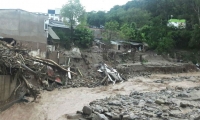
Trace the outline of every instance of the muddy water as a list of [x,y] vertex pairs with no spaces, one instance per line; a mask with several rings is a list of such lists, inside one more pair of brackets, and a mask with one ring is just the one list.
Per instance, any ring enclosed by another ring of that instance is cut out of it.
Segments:
[[134,90],[147,92],[150,91],[158,91],[167,87],[174,87],[178,86],[188,88],[186,87],[191,87],[200,86],[200,79],[189,80],[177,81],[166,81],[163,83],[158,83],[154,82],[154,81],[167,78],[171,78],[185,76],[200,76],[200,73],[189,73],[185,74],[156,74],[152,75],[148,78],[142,77],[138,77],[131,79],[126,82],[118,84],[107,86],[100,87],[96,88],[74,88],[58,90],[55,90],[51,92],[43,91],[41,95],[42,97],[38,99],[38,103],[18,103],[14,105],[10,108],[0,114],[0,120],[56,120],[60,117],[65,114],[74,113],[78,110],[81,110],[84,105],[88,105],[89,103],[90,102],[96,99],[99,99],[107,97],[118,94],[128,94],[132,91]]

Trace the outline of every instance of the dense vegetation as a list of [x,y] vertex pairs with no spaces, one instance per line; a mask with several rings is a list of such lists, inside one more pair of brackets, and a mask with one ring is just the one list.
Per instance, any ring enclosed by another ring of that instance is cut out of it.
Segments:
[[[61,13],[63,17],[67,18],[67,21],[66,19],[65,23],[70,26],[70,31],[67,32],[64,30],[56,30],[56,32],[61,39],[62,44],[63,42],[64,47],[68,49],[73,45],[77,46],[81,48],[87,48],[91,46],[92,44],[93,38],[93,34],[91,30],[87,27],[86,26],[86,13],[84,8],[81,4],[79,0],[69,0],[68,3],[63,6],[61,10]],[[69,33],[70,32],[70,35]]]
[[[121,6],[117,5],[115,6],[107,12],[101,11],[96,12],[94,11],[87,13],[87,22],[89,26],[93,26],[100,27],[101,25],[105,26],[105,31],[104,39],[108,40],[115,39],[116,35],[120,39],[129,41],[131,40],[140,41],[148,43],[151,48],[155,49],[159,52],[168,52],[174,48],[181,49],[199,49],[200,45],[200,0],[132,0]],[[167,27],[168,20],[172,18],[175,19],[186,19],[186,28],[182,29]]]

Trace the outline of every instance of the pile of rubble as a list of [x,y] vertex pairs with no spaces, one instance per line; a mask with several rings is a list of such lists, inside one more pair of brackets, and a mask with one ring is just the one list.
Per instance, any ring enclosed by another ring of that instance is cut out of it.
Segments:
[[72,69],[75,71],[81,75],[79,75],[74,77],[74,79],[71,79],[67,80],[66,86],[67,88],[74,87],[87,87],[91,88],[96,87],[102,85],[107,85],[111,83],[114,85],[114,84],[118,82],[122,82],[126,79],[121,76],[117,71],[117,70],[113,68],[108,66],[108,65],[104,63],[100,63],[96,65],[96,67],[88,69],[86,70],[91,72],[88,73],[84,72],[84,77],[82,73],[79,69]]
[[68,73],[77,74],[68,70],[67,70],[53,61],[52,60],[35,57],[29,55],[29,51],[23,47],[19,45],[11,46],[13,45],[6,43],[8,42],[0,41],[0,74],[3,75],[8,75],[12,76],[13,79],[17,79],[17,85],[14,91],[12,96],[16,96],[16,98],[18,98],[25,95],[30,95],[34,97],[35,100],[36,98],[39,93],[41,88],[47,89],[51,89],[52,85],[56,84],[60,84],[62,85],[66,79],[66,73]]
[[107,98],[94,101],[90,103],[90,106],[84,106],[82,110],[83,111],[77,111],[77,115],[67,115],[66,117],[69,119],[73,119],[82,118],[90,120],[110,120],[108,119],[115,120],[145,120],[151,119],[158,120],[167,120],[171,119],[176,120],[184,120],[188,119],[199,120],[200,118],[200,107],[198,102],[200,98],[200,87],[199,87],[184,89],[180,87],[176,87],[175,89],[166,89],[162,90],[159,92],[152,93],[148,92],[145,93],[134,91],[128,95],[119,95],[112,97]]
[[[128,79],[123,78],[125,77],[124,76],[122,77],[120,73],[118,73],[116,69],[113,68],[109,62],[103,60],[102,54],[97,53],[85,50],[86,51],[82,50],[79,56],[79,57],[73,55],[72,54],[70,59],[67,60],[71,62],[69,62],[64,66],[67,68],[69,68],[76,73],[78,74],[76,75],[72,75],[70,79],[68,76],[66,83],[64,87],[68,88],[75,87],[87,87],[92,88],[103,85],[107,85],[111,83],[114,84],[118,82],[121,82]],[[71,53],[73,52],[72,50]]]
[[[20,96],[29,95],[33,96],[35,100],[41,89],[45,89],[49,91],[53,90],[53,89],[59,85],[63,85],[63,87],[95,87],[101,85],[106,85],[111,82],[111,83],[115,84],[115,82],[121,82],[124,80],[116,70],[110,67],[104,63],[100,63],[95,67],[90,67],[95,63],[88,63],[91,62],[85,58],[87,57],[82,56],[78,58],[79,54],[74,59],[69,57],[67,64],[61,66],[52,60],[38,57],[34,57],[29,55],[29,51],[22,46],[9,44],[3,41],[0,41],[0,75],[9,75],[13,76],[13,78],[17,79],[18,83],[16,87],[15,92],[20,94]],[[75,49],[76,52],[80,53],[80,50]],[[76,62],[81,60],[83,61],[79,64]],[[86,75],[84,71],[89,71]]]

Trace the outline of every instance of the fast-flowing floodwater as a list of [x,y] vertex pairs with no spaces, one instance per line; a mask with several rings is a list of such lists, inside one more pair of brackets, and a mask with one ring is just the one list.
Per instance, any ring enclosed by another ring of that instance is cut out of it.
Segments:
[[[200,77],[195,77],[200,75],[199,71],[195,73],[170,74],[154,74],[149,77],[137,77],[130,79],[127,81],[123,83],[119,83],[114,85],[105,86],[94,88],[74,88],[58,90],[57,89],[53,91],[49,92],[47,91],[43,91],[40,98],[38,98],[37,102],[25,103],[17,103],[5,111],[3,111],[0,115],[0,120],[61,120],[63,115],[67,114],[74,113],[78,110],[82,109],[84,105],[88,105],[91,101],[98,99],[100,99],[114,95],[119,94],[128,94],[132,91],[134,90],[147,92],[151,91],[158,91],[167,87],[177,87],[177,86],[185,88],[191,87],[200,86]],[[169,79],[169,80],[170,81],[165,81],[161,83],[155,82],[156,81],[161,80],[164,79]],[[180,80],[174,80],[176,81],[170,80],[175,78],[180,78]],[[184,77],[188,78],[184,80]]]

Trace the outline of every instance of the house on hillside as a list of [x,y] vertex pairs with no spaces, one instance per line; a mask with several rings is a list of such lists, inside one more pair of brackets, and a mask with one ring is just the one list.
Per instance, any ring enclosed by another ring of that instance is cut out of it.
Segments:
[[[12,42],[12,44],[17,44],[23,46],[32,52],[29,53],[34,56],[37,56],[45,58],[46,56],[47,36],[43,26],[44,26],[44,20],[48,19],[48,18],[47,14],[41,14],[29,12],[19,9],[0,9],[0,35],[3,40],[5,40],[10,43]],[[13,42],[14,39],[14,43]]]
[[62,54],[61,54],[59,50],[60,50],[60,45],[64,43],[61,43],[61,40],[59,36],[56,32],[55,30],[60,31],[63,33],[70,34],[70,27],[66,25],[61,21],[54,20],[48,19],[49,20],[45,20],[44,27],[45,32],[46,30],[47,36],[47,58],[50,59],[51,59],[58,63],[62,64],[64,59]]
[[44,25],[44,30],[46,31],[47,35],[47,58],[50,59],[51,59],[60,64],[63,64],[65,59],[64,53],[63,55],[60,50],[61,49],[61,45],[64,46],[65,42],[63,45],[62,40],[65,38],[62,38],[62,36],[63,34],[71,36],[70,35],[70,26],[66,25],[67,24],[63,23],[69,20],[67,18],[63,18],[60,13],[61,9],[59,8],[55,8],[57,9],[49,9],[48,12],[48,19],[45,20]]
[[186,20],[184,19],[172,19],[168,20],[168,22],[167,26],[169,27],[173,27],[181,29],[186,28]]
[[[58,30],[61,31],[62,31],[66,33],[70,33],[69,29],[71,28],[63,22],[66,21],[67,21],[65,17],[65,21],[63,17],[62,18],[60,11],[61,13],[61,8],[58,8],[54,9],[49,9],[48,12],[48,18],[49,19],[45,20],[44,25],[44,29],[47,33],[47,39],[48,47],[49,49],[49,45],[56,45],[55,47],[56,49],[56,46],[59,46],[60,40],[59,35],[55,34],[57,33],[53,31],[56,30],[60,29]],[[50,49],[51,51],[53,50],[51,49]]]
[[137,42],[133,41],[132,42],[124,41],[111,41],[111,48],[115,50],[122,51],[130,50],[131,49],[137,51],[143,51],[145,47],[145,44],[141,42]]

